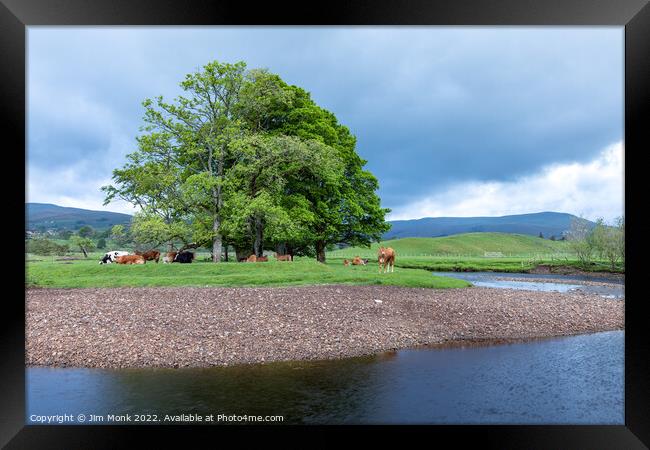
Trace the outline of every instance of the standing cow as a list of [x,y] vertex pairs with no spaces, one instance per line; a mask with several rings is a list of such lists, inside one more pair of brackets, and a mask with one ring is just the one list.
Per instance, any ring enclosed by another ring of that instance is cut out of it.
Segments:
[[391,247],[384,248],[383,246],[379,248],[378,256],[379,268],[379,273],[382,273],[382,268],[385,274],[387,271],[394,272],[395,252]]

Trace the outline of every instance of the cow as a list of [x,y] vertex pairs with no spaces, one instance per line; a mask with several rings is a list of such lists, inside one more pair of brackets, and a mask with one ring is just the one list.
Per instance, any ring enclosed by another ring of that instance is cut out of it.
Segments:
[[172,263],[174,260],[178,252],[174,251],[170,252],[169,252],[161,259],[163,259],[163,263]]
[[367,258],[363,259],[362,258],[363,264],[363,265],[367,265],[369,261],[369,259]]
[[280,255],[276,253],[275,256],[275,258],[279,261],[287,261],[291,262],[293,260],[292,255],[288,254],[282,255]]
[[154,261],[154,259],[157,264],[159,262],[160,254],[161,253],[157,250],[153,249],[145,252],[135,252],[136,255],[139,255],[144,257],[146,261]]
[[344,259],[344,263],[343,261],[344,266],[349,266],[350,263],[348,259]]
[[257,260],[257,256],[254,254],[253,254],[249,256],[246,261],[249,262],[256,262]]
[[187,251],[183,251],[177,253],[173,261],[173,262],[184,263],[192,263],[195,257],[195,253]]
[[365,265],[363,261],[359,256],[355,256],[353,260],[352,261],[352,265]]
[[386,248],[382,246],[379,249],[378,253],[379,273],[382,273],[382,268],[385,273],[389,272],[394,272],[395,252],[392,248],[388,247]]
[[129,255],[129,253],[125,251],[111,251],[106,253],[100,261],[99,264],[110,264],[114,262],[115,262],[115,258],[119,256]]
[[256,262],[268,262],[268,257],[266,256],[259,256],[258,258],[257,256]]
[[116,263],[121,264],[145,264],[146,262],[143,256],[139,255],[122,255],[124,256],[119,256],[115,259]]

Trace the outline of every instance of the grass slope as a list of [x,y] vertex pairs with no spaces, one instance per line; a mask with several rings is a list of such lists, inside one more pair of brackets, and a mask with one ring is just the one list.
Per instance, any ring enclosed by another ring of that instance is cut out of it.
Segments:
[[331,252],[327,255],[336,258],[348,258],[357,255],[364,257],[376,257],[377,251],[380,245],[392,247],[396,251],[397,255],[407,257],[411,256],[452,255],[475,256],[484,256],[485,252],[501,252],[505,256],[563,253],[568,251],[567,241],[554,241],[526,235],[489,232],[491,233],[470,233],[451,236],[432,238],[407,238],[384,241],[379,244],[372,244],[371,248],[353,247]]
[[238,263],[234,262],[215,264],[209,262],[197,261],[191,264],[166,264],[149,262],[144,265],[99,265],[97,259],[80,260],[82,261],[54,261],[47,259],[40,261],[27,263],[27,286],[34,287],[79,288],[102,287],[189,286],[220,286],[225,287],[314,285],[327,284],[378,285],[393,285],[409,287],[436,288],[456,288],[470,286],[467,282],[450,278],[433,276],[427,271],[419,269],[397,268],[394,273],[379,274],[376,265],[344,267],[339,261],[328,264],[320,264],[313,260],[298,260],[291,263],[272,261],[264,263]]

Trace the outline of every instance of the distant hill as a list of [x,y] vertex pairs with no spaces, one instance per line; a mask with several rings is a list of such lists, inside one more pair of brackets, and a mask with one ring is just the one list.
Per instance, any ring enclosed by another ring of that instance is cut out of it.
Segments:
[[406,238],[384,241],[379,244],[372,244],[370,249],[361,247],[357,248],[352,247],[330,252],[327,256],[346,258],[356,256],[376,258],[377,250],[380,245],[392,247],[400,256],[443,255],[485,256],[485,252],[494,253],[503,253],[499,256],[561,253],[566,252],[568,248],[568,241],[555,241],[527,235],[485,232],[477,233],[460,234],[452,236],[431,238]]
[[85,225],[89,225],[97,230],[101,230],[106,229],[118,224],[129,224],[132,216],[127,214],[103,211],[95,211],[77,208],[62,207],[53,204],[33,203],[26,203],[27,221],[26,226],[28,230],[60,230],[65,229],[72,230],[76,230]]
[[572,214],[552,212],[537,213],[494,217],[445,217],[390,221],[392,228],[383,235],[383,239],[391,239],[411,237],[430,237],[449,236],[463,233],[486,232],[512,233],[536,236],[541,232],[546,239],[552,236],[559,238],[570,229],[572,220],[578,218]]

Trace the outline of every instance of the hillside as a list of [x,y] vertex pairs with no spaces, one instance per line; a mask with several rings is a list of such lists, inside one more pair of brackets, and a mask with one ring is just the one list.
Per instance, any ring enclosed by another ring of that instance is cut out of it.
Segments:
[[118,224],[126,224],[130,223],[132,215],[105,211],[95,211],[77,208],[63,207],[51,204],[33,203],[26,203],[26,218],[27,222],[26,227],[29,230],[47,229],[58,230],[66,229],[75,230],[85,225],[89,225],[98,230],[106,229]]
[[[504,256],[519,255],[561,253],[567,251],[567,241],[553,241],[536,237],[518,234],[492,233],[469,233],[445,237],[429,238],[408,238],[383,241],[380,245],[393,247],[398,255],[405,256],[434,255],[445,255],[484,256],[485,252],[501,252]],[[373,244],[370,249],[353,247],[329,252],[328,257],[348,257],[358,255],[364,257],[376,257],[377,251],[380,244]]]
[[391,239],[411,237],[429,237],[448,236],[465,233],[484,232],[493,232],[523,234],[538,237],[540,232],[547,238],[554,236],[559,239],[563,233],[570,229],[572,220],[577,219],[573,214],[552,212],[542,212],[530,214],[512,215],[497,217],[441,217],[391,221],[391,230],[384,234],[383,239]]

